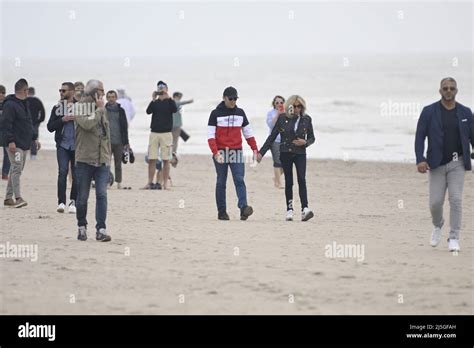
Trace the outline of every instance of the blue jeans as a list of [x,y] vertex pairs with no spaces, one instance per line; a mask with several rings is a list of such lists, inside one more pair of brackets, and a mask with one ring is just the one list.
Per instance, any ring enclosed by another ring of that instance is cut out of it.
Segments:
[[58,175],[57,190],[58,200],[58,204],[66,203],[67,178],[69,170],[69,165],[71,162],[72,180],[72,185],[70,195],[70,200],[77,201],[77,193],[75,169],[75,151],[65,149],[60,146],[57,149]]
[[87,226],[87,206],[92,179],[95,179],[96,201],[96,208],[95,212],[96,218],[96,229],[97,231],[102,228],[106,229],[107,201],[107,189],[109,178],[110,166],[104,165],[97,167],[81,162],[76,162],[77,198],[76,205],[77,211],[76,215],[78,222],[78,227]]
[[226,211],[226,184],[228,171],[228,167],[230,167],[238,199],[238,209],[247,206],[246,186],[244,181],[245,167],[242,150],[227,150],[230,151],[236,151],[237,155],[236,154],[237,161],[232,158],[228,158],[224,155],[226,159],[223,163],[219,163],[213,158],[214,163],[217,175],[216,186],[216,201],[218,212],[221,213]]
[[7,149],[7,147],[3,147],[3,157],[2,172],[2,176],[8,176],[9,174],[11,164],[9,160]]

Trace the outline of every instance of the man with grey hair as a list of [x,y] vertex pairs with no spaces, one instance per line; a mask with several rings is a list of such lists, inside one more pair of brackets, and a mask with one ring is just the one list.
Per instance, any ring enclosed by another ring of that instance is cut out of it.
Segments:
[[96,203],[96,240],[106,242],[111,241],[111,236],[106,233],[107,199],[107,187],[109,179],[111,150],[109,122],[103,99],[104,93],[104,87],[102,82],[97,80],[89,80],[85,86],[84,94],[76,104],[75,113],[75,139],[76,153],[75,151],[77,191],[76,214],[78,225],[78,240],[87,241],[87,206],[92,179],[95,179]]
[[[474,148],[474,118],[470,109],[457,102],[455,98],[457,91],[457,84],[454,78],[448,77],[441,80],[439,92],[441,96],[441,100],[423,108],[417,126],[415,142],[415,148],[417,169],[420,174],[429,171],[429,204],[434,227],[431,237],[431,246],[436,247],[441,241],[441,229],[444,224],[443,206],[447,189],[450,206],[450,229],[448,241],[448,250],[456,252],[460,250],[459,241],[462,213],[462,199],[465,171],[472,169],[470,155],[470,143]],[[425,141],[428,137],[427,159],[424,157]]]

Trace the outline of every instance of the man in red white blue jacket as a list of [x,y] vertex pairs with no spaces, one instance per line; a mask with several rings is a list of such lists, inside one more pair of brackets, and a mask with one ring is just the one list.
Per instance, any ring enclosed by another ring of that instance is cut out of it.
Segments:
[[258,148],[246,115],[243,109],[237,107],[236,102],[238,98],[237,91],[234,87],[227,87],[224,91],[223,96],[223,100],[210,114],[208,125],[208,143],[213,155],[213,160],[216,170],[217,175],[216,188],[216,201],[219,220],[230,220],[226,210],[226,185],[228,170],[230,166],[238,198],[238,207],[240,210],[240,220],[246,220],[253,212],[252,207],[247,205],[246,185],[244,180],[245,170],[244,158],[242,148],[242,141],[241,132],[242,132],[248,144],[254,152],[254,156],[258,152]]

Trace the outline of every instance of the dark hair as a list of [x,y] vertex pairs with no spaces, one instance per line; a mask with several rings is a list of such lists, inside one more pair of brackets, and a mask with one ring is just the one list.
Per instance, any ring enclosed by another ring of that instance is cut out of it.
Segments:
[[15,88],[15,92],[19,92],[24,90],[24,89],[28,87],[28,83],[25,78],[21,78],[15,83],[14,88]]
[[110,94],[114,94],[116,98],[117,96],[117,92],[114,90],[109,90],[106,94],[106,96]]
[[181,97],[184,95],[180,92],[174,92],[173,94],[173,98],[177,97]]
[[73,83],[71,82],[64,82],[63,81],[62,86],[67,86],[69,90],[70,90],[74,91],[75,89],[75,87]]
[[0,86],[0,92],[6,93],[6,89],[5,86],[1,85]]
[[440,83],[441,86],[444,83],[442,82],[449,81],[454,82],[457,86],[457,84],[456,80],[452,77],[446,77],[442,79]]
[[285,100],[285,98],[279,95],[277,95],[273,98],[272,103],[272,107],[275,107],[275,103],[277,99],[282,99],[284,104]]
[[28,94],[31,95],[35,95],[35,88],[31,86],[31,87],[28,88]]

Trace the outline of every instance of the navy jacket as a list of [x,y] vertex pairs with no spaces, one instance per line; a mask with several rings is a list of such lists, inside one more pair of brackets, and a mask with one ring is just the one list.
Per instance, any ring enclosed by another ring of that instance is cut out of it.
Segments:
[[8,146],[8,144],[14,142],[19,149],[28,150],[30,149],[32,140],[36,140],[38,136],[34,130],[30,113],[28,109],[26,101],[18,99],[14,94],[6,96],[3,105],[3,116],[4,146]]
[[[441,100],[424,107],[418,121],[415,140],[415,144],[416,164],[426,161],[431,169],[439,167],[443,157],[443,128],[441,112]],[[471,170],[470,143],[474,148],[474,117],[470,109],[461,104],[456,102],[457,110],[456,115],[460,132],[461,141],[463,152],[463,159],[465,170]],[[428,140],[427,158],[424,157],[424,145],[426,136]]]
[[[56,147],[59,147],[62,141],[64,128],[64,122],[61,120],[64,115],[65,107],[64,100],[60,102],[53,107],[47,124],[47,128],[49,132],[55,132],[55,137]],[[74,99],[74,103],[76,102]]]

